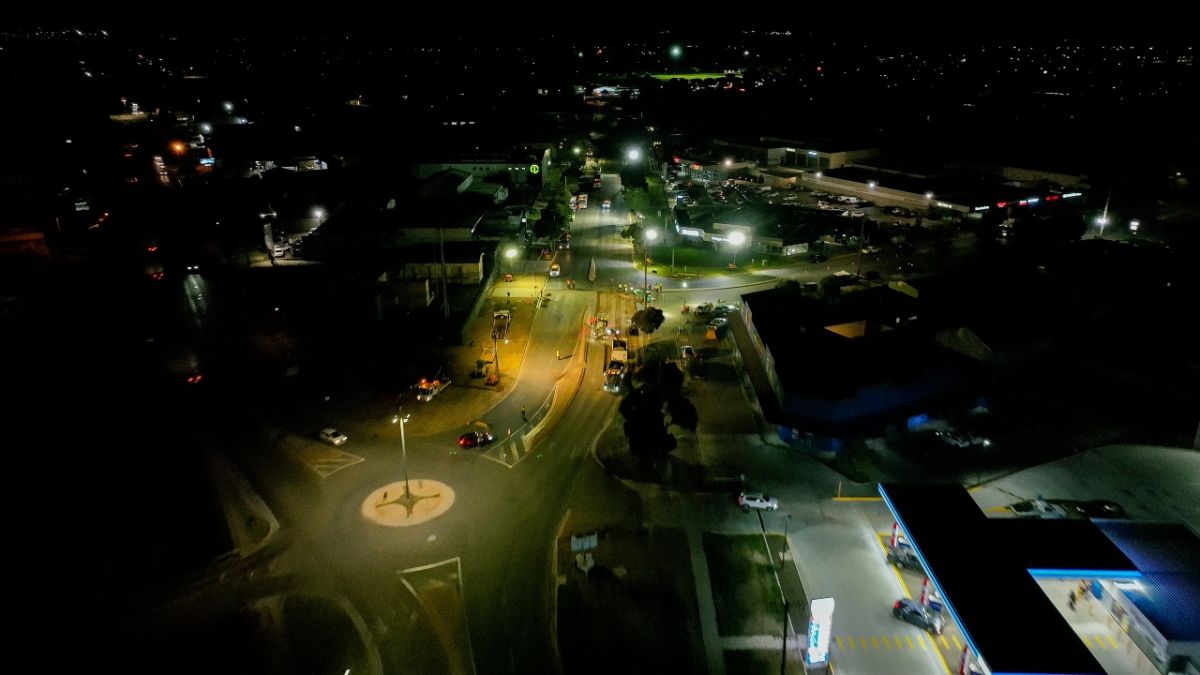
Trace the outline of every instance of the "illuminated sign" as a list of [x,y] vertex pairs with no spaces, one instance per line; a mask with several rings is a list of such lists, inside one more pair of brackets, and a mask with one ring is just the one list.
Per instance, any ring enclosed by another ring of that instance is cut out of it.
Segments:
[[808,629],[808,640],[806,654],[806,660],[808,664],[820,664],[828,661],[828,657],[832,617],[835,602],[833,598],[822,598],[811,601],[810,608],[810,619]]
[[974,208],[974,211],[979,212],[986,211],[990,209],[992,207],[984,205],[986,206],[978,206]]
[[529,166],[529,173],[537,175],[540,171],[540,167],[538,164],[534,164]]
[[1078,197],[1082,196],[1082,193],[1078,192],[1073,192],[1071,193],[1067,193],[1062,196],[1065,198],[1069,198]]
[[1032,205],[1041,202],[1040,198],[1033,197],[1026,200],[1028,204]]
[[954,207],[951,204],[938,201],[940,202],[936,202],[937,206],[942,208],[951,209]]
[[678,230],[681,235],[698,237],[702,236],[702,232],[700,230],[691,228],[679,228]]

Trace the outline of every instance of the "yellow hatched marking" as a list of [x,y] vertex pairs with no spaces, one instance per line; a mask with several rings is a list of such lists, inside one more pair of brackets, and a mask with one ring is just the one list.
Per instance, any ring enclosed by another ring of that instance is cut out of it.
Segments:
[[835,639],[837,646],[839,651],[843,649],[843,644],[842,640],[840,636],[836,636]]
[[[898,649],[903,649],[904,646],[899,636],[894,636],[893,638],[895,642]],[[910,641],[909,648],[912,647],[911,643]]]
[[[911,638],[906,636],[907,643],[910,649],[914,648],[913,642]],[[923,640],[917,640],[921,646],[923,650],[927,648]]]
[[943,648],[948,649],[950,648],[947,640],[945,636],[943,635],[938,637],[940,638],[939,639],[942,644]]
[[963,644],[956,635],[951,636],[957,650],[961,650],[963,648]]
[[876,637],[872,635],[871,640],[871,644],[874,649],[878,649],[879,647],[878,641]]
[[862,649],[866,649],[867,647],[867,641],[865,637],[860,636],[859,641],[860,639],[860,644]]
[[1105,635],[1105,639],[1111,644],[1112,648],[1116,649],[1120,646],[1111,635]]

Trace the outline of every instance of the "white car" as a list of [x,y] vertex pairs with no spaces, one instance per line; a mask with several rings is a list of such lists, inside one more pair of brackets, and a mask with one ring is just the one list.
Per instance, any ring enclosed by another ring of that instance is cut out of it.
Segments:
[[327,428],[320,431],[319,435],[321,439],[335,446],[340,446],[346,443],[349,437],[334,428]]
[[602,208],[606,209],[611,208],[611,200],[610,200],[605,199],[602,203]]
[[291,251],[291,247],[290,243],[285,241],[273,243],[272,251],[273,257],[278,258],[283,257]]
[[779,506],[778,499],[764,494],[760,492],[742,492],[738,497],[737,502],[742,508],[744,512],[748,512],[752,508],[766,510],[778,510]]

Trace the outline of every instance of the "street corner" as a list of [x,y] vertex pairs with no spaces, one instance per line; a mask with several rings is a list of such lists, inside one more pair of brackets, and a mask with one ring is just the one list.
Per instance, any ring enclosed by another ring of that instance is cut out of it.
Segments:
[[360,512],[366,520],[385,527],[406,527],[418,525],[436,518],[444,514],[453,506],[456,495],[454,490],[446,484],[439,481],[427,479],[414,479],[407,481],[397,481],[376,489],[365,498],[360,507]]

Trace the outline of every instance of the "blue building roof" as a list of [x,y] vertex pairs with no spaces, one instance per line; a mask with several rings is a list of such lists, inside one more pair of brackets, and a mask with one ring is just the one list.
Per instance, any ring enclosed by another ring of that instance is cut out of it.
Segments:
[[1141,590],[1127,589],[1126,596],[1169,641],[1200,641],[1200,539],[1183,525],[1166,523],[1139,523],[1124,521],[1095,521],[1097,525],[1136,566],[1143,574]]

